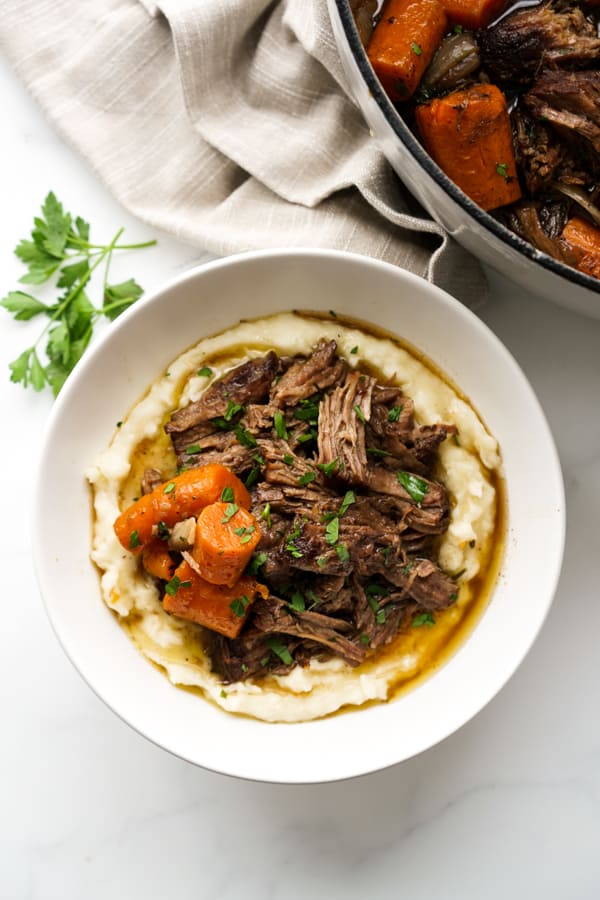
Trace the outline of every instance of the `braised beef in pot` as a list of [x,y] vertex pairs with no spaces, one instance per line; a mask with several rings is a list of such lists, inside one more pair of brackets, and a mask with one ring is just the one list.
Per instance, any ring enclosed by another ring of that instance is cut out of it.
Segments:
[[600,49],[598,0],[532,0],[511,4],[503,0],[388,0],[375,6],[368,0],[354,0],[351,5],[367,54],[384,89],[439,167],[476,203],[539,250],[594,277],[600,277]]

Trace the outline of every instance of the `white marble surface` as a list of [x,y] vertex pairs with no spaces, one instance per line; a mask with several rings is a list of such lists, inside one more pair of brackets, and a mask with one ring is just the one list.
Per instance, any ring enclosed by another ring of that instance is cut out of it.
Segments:
[[[48,394],[37,395],[9,383],[7,365],[37,334],[37,323],[16,323],[0,309],[0,387],[4,425],[0,441],[3,481],[0,529],[3,619],[0,690],[4,722],[0,744],[0,897],[6,900],[65,900],[197,898],[276,900],[394,898],[591,900],[600,896],[600,720],[598,713],[600,617],[600,415],[600,324],[554,308],[494,275],[492,297],[479,313],[507,344],[533,383],[553,428],[566,478],[569,524],[564,570],[550,617],[528,658],[495,700],[467,726],[432,750],[395,768],[350,782],[298,788],[240,782],[194,768],[148,743],[114,716],[85,685],[59,648],[45,615],[32,570],[28,532],[32,489],[40,436],[52,402]],[[0,61],[4,129],[1,145],[0,293],[12,289],[21,271],[11,253],[49,187],[70,207],[91,219],[99,237],[123,223],[130,238],[147,239],[152,232],[123,211],[83,163],[57,138],[6,66]],[[160,247],[118,261],[122,276],[135,275],[147,289],[202,258],[199,252],[160,234]]]

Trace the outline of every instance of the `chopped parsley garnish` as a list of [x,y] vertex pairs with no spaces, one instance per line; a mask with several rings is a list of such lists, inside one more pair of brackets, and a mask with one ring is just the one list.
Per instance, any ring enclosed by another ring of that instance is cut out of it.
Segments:
[[209,367],[208,366],[204,366],[197,371],[197,375],[201,377],[209,377],[213,374],[213,370]]
[[508,171],[508,163],[497,163],[496,166],[496,173],[506,180],[509,178]]
[[270,636],[267,640],[267,645],[273,653],[277,655],[285,665],[293,665],[293,659],[287,646],[279,639],[275,636]]
[[331,477],[336,471],[339,465],[339,459],[337,458],[326,464],[317,464],[317,468],[318,468],[324,473],[326,477]]
[[336,546],[336,551],[339,558],[342,562],[347,562],[350,558],[348,549],[346,544],[343,543]]
[[287,465],[290,466],[294,466],[295,462],[293,455],[289,454],[284,454],[283,458],[283,462]]
[[366,448],[366,453],[374,456],[379,457],[392,456],[393,454],[389,451],[384,450],[376,448],[370,448]]
[[458,24],[455,24],[453,30],[455,34],[462,34],[463,32],[463,26]]
[[295,419],[308,422],[312,425],[316,425],[318,420],[319,408],[319,404],[321,397],[320,393],[311,397],[303,399],[293,413]]
[[292,595],[288,603],[288,604],[294,611],[299,612],[303,612],[306,607],[304,595],[299,591],[295,591]]
[[417,505],[420,505],[428,492],[429,486],[427,482],[415,475],[405,471],[401,470],[397,472],[397,479]]
[[234,402],[229,399],[226,411],[224,414],[225,421],[230,422],[235,415],[240,412],[244,409],[243,405]]
[[250,431],[246,430],[239,422],[234,429],[235,436],[239,444],[248,448],[257,447],[257,441]]
[[223,489],[221,495],[221,502],[232,503],[234,500],[234,493],[232,487],[228,486]]
[[325,539],[328,544],[332,546],[336,544],[339,538],[339,519],[336,515],[327,525],[325,531]]
[[288,538],[285,548],[294,558],[302,558],[303,554],[297,547],[295,543],[295,539],[300,536],[300,524],[301,523],[297,522],[293,530],[290,534]]
[[317,557],[316,562],[319,568],[323,568],[325,567],[327,563],[327,559],[324,557]]
[[309,484],[317,478],[315,473],[311,471],[306,473],[298,478],[298,484],[304,486]]
[[370,638],[368,634],[362,634],[360,637],[360,642],[365,645],[369,644],[370,640]]
[[399,406],[394,406],[389,410],[388,415],[388,422],[397,422],[399,419],[403,409],[403,405]]
[[364,414],[361,408],[358,404],[354,404],[353,409],[359,420],[364,423],[366,422],[366,419]]
[[420,45],[415,42],[411,42],[411,47],[414,53],[419,56],[422,54],[422,49]]
[[228,695],[225,689],[221,689],[220,693],[220,697],[224,699],[226,699]]
[[[255,526],[251,525],[247,527],[242,529],[235,529],[235,533],[240,537],[240,544],[246,544],[252,539],[252,535],[255,531]],[[241,534],[237,534],[240,532],[241,530]]]
[[386,619],[386,614],[385,609],[379,609],[376,615],[376,620],[377,624],[381,625],[385,623]]
[[270,659],[270,655],[265,655],[267,656],[262,657],[260,661],[261,668],[267,665]]
[[181,581],[179,576],[175,575],[172,579],[165,584],[165,592],[171,596],[175,596],[177,593],[180,587],[187,588],[191,587],[191,581]]
[[239,511],[239,507],[234,503],[229,503],[226,508],[224,514],[223,518],[221,520],[222,524],[228,523],[235,514]]
[[170,493],[175,491],[176,486],[174,482],[171,481],[165,486],[164,490],[164,494],[170,494]]
[[160,540],[167,540],[170,536],[170,530],[164,521],[159,521],[157,525],[157,533]]
[[270,504],[271,503],[267,502],[264,507],[260,515],[260,518],[265,520],[269,529],[272,525],[271,514],[270,508]]
[[140,546],[140,540],[138,530],[134,530],[130,533],[129,544],[130,549],[134,549]]
[[419,627],[423,626],[432,627],[435,623],[435,618],[431,612],[427,612],[416,615],[413,619],[412,622],[412,627]]
[[358,347],[357,345],[352,348],[351,348],[350,352],[352,355],[356,355],[358,352]]
[[241,665],[241,670],[244,674],[245,673],[248,671],[248,667],[247,664],[243,663]]
[[248,567],[248,571],[252,574],[257,574],[259,569],[262,567],[267,560],[267,552],[260,552],[252,559]]
[[243,595],[243,596],[239,598],[235,598],[230,604],[230,608],[234,614],[239,618],[243,618],[245,616],[247,607],[251,603],[247,595]]
[[254,466],[250,471],[246,477],[244,481],[244,485],[248,488],[252,487],[258,480],[260,473],[260,466]]
[[313,609],[316,606],[321,602],[319,597],[311,589],[305,590],[306,597],[312,601],[309,609]]
[[348,491],[346,492],[339,510],[339,516],[343,516],[346,512],[350,506],[356,502],[356,497],[353,491]]
[[185,453],[188,455],[192,455],[200,453],[202,449],[199,444],[196,443],[191,445],[186,448]]
[[274,427],[277,435],[280,439],[287,440],[289,435],[286,427],[283,414],[279,411],[275,412],[273,417]]

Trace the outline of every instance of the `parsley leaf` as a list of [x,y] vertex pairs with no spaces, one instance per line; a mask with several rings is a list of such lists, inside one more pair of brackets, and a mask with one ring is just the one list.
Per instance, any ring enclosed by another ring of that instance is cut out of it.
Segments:
[[267,645],[273,653],[277,655],[285,665],[293,665],[293,658],[290,653],[288,647],[279,639],[275,636],[272,636],[267,639]]
[[339,536],[339,518],[336,516],[327,524],[325,532],[325,539],[328,544],[332,546],[336,544],[338,540]]
[[[35,217],[29,238],[20,241],[14,251],[28,271],[19,279],[22,284],[40,285],[47,281],[58,272],[54,286],[59,292],[54,302],[47,304],[24,291],[11,291],[0,301],[0,305],[20,321],[26,321],[43,314],[48,320],[35,343],[9,364],[11,381],[39,390],[48,385],[56,396],[70,373],[87,348],[97,321],[104,316],[111,321],[142,295],[142,288],[132,279],[113,285],[109,284],[110,265],[115,251],[153,246],[156,241],[128,245],[118,243],[124,230],[120,228],[108,244],[90,243],[90,227],[86,221],[67,212],[52,191],[43,202],[40,215]],[[95,271],[102,263],[104,267],[102,306],[96,308],[84,291]],[[45,338],[47,359],[40,358],[38,347]]]
[[286,427],[283,415],[280,411],[274,413],[273,419],[274,425],[277,436],[283,440],[287,440],[289,435]]
[[425,626],[432,627],[435,623],[435,618],[431,612],[426,612],[416,615],[412,620],[412,627],[418,627]]
[[397,479],[417,505],[420,505],[428,492],[429,486],[427,482],[415,475],[405,471],[401,470],[397,472]]

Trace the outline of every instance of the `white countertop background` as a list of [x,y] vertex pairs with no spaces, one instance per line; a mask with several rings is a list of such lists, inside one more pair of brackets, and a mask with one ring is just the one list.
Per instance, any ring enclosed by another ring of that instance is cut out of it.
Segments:
[[[0,899],[5,900],[154,900],[203,898],[265,900],[366,900],[455,900],[593,900],[600,896],[600,323],[558,309],[493,274],[491,298],[478,312],[507,345],[533,383],[555,436],[567,484],[568,533],[564,568],[555,602],[539,639],[511,681],[477,718],[433,749],[401,765],[360,779],[328,785],[291,787],[244,782],[200,770],[155,747],[124,724],[98,700],[66,659],[47,620],[32,568],[29,534],[32,493],[41,436],[52,403],[50,393],[35,394],[9,382],[8,363],[35,339],[39,322],[19,323],[0,309],[0,395],[2,399],[0,557],[3,573],[0,693],[3,722],[0,743]],[[206,258],[200,251],[147,228],[124,211],[78,157],[53,132],[4,61],[0,60],[0,84],[4,124],[1,144],[0,295],[14,288],[22,270],[11,249],[25,235],[48,189],[54,190],[67,208],[91,221],[95,237],[109,239],[120,224],[131,241],[159,237],[160,246],[120,257],[113,274],[136,277],[146,289]]]

